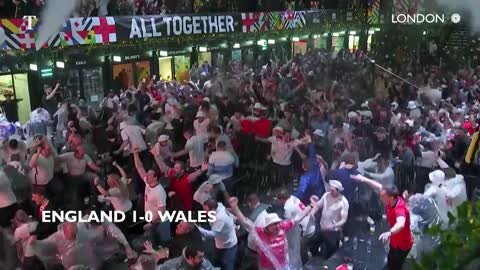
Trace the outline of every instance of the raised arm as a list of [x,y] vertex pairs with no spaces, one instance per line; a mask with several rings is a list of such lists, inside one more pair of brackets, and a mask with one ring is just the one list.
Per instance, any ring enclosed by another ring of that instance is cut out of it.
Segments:
[[94,186],[96,187],[100,194],[106,197],[107,196],[109,196],[109,193],[100,185],[99,181],[99,177],[97,177],[99,176],[95,177],[94,182]]
[[160,155],[156,146],[154,146],[151,148],[151,152],[154,157],[156,162],[162,173],[167,174],[168,174],[168,172],[171,168],[167,166],[160,156]]
[[49,100],[53,98],[60,87],[60,85],[58,82],[55,87],[51,92],[51,93],[46,96],[46,100]]
[[112,164],[120,173],[122,178],[123,178],[127,179],[128,177],[128,176],[125,170],[120,166],[119,165],[118,163],[114,161]]
[[143,180],[147,174],[145,170],[142,162],[139,155],[139,150],[137,146],[134,146],[133,148],[133,152],[135,167],[139,175]]
[[228,202],[233,213],[237,218],[241,225],[248,231],[252,231],[254,228],[253,222],[246,218],[239,208],[238,205],[238,198],[236,197],[231,197]]
[[352,175],[351,178],[362,183],[364,183],[371,187],[375,192],[380,193],[383,187],[383,185],[375,181],[361,175]]
[[188,181],[191,183],[197,180],[199,176],[201,176],[204,172],[208,170],[209,166],[208,162],[204,162],[199,170],[196,171],[188,175]]
[[310,199],[311,203],[303,210],[303,212],[296,216],[293,220],[296,226],[297,223],[298,224],[306,217],[311,213],[312,209],[314,209],[319,199],[317,196],[313,195]]

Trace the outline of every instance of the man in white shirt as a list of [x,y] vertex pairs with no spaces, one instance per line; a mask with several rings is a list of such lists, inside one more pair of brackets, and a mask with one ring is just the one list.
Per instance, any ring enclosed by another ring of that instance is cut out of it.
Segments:
[[208,130],[210,123],[210,118],[206,118],[207,116],[204,111],[199,110],[193,123],[195,134],[198,136],[208,137]]
[[[69,190],[70,198],[74,208],[80,207],[81,200],[86,197],[92,196],[96,194],[96,190],[94,186],[94,180],[97,176],[95,173],[100,173],[100,169],[89,156],[85,154],[84,147],[81,145],[75,148],[74,152],[70,152],[57,156],[56,160],[62,163],[65,163],[68,170],[68,184],[66,185]],[[94,173],[87,171],[88,168],[93,171]]]
[[123,142],[121,146],[117,151],[120,152],[124,150],[129,153],[133,152],[132,149],[134,145],[137,146],[139,151],[143,152],[147,150],[147,146],[144,139],[145,131],[144,129],[137,125],[129,124],[123,122],[120,124],[121,136]]
[[231,153],[226,150],[226,144],[223,140],[217,143],[216,151],[210,154],[209,160],[209,164],[208,175],[216,174],[220,176],[224,182],[228,191],[231,178],[233,175],[234,166],[235,160]]
[[189,155],[189,162],[190,170],[198,170],[202,165],[205,161],[207,157],[205,144],[208,142],[208,137],[194,135],[192,128],[188,128],[183,133],[184,137],[187,141],[184,149],[180,151],[173,154],[172,155],[173,158],[177,158],[183,156],[187,154]]
[[150,230],[153,235],[154,242],[158,245],[163,245],[171,239],[170,221],[160,221],[159,212],[166,212],[166,202],[167,196],[165,190],[159,182],[157,174],[154,170],[151,169],[147,171],[145,169],[139,155],[139,149],[134,145],[133,151],[135,167],[138,173],[145,183],[144,204],[145,215],[148,216],[147,223],[151,219],[150,225]]
[[222,204],[213,199],[209,199],[204,204],[204,211],[214,211],[216,219],[214,222],[210,223],[211,229],[210,231],[199,227],[200,232],[206,237],[215,238],[215,243],[217,260],[216,266],[220,266],[222,270],[234,270],[237,256],[237,244],[238,240],[236,234],[236,228],[234,218],[230,215]]
[[286,185],[291,172],[291,157],[294,149],[298,146],[307,142],[303,140],[292,140],[291,136],[290,131],[285,131],[280,127],[275,127],[273,130],[273,136],[267,139],[263,139],[258,137],[255,138],[259,141],[267,143],[271,143],[271,157],[273,162],[274,168],[273,166],[274,181],[278,184],[282,185]]
[[[326,192],[318,202],[314,210],[315,212],[321,209],[320,232],[317,239],[319,243],[323,244],[324,249],[322,247],[323,254],[326,259],[333,255],[339,247],[339,243],[342,229],[347,220],[349,208],[348,200],[340,193],[343,189],[341,182],[336,180],[329,180],[330,191]],[[312,254],[318,253],[318,245],[312,249]]]

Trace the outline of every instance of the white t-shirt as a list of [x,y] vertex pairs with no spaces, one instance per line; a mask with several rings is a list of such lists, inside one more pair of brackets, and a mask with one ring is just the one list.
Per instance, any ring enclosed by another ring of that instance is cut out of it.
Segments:
[[193,123],[193,124],[195,131],[196,136],[199,136],[208,137],[208,128],[210,123],[210,119],[209,118],[205,118],[201,123],[196,118]]
[[296,140],[289,142],[285,142],[282,140],[277,139],[277,138],[273,136],[268,139],[272,144],[271,149],[271,155],[274,163],[278,164],[279,165],[287,166],[291,164],[291,156],[295,147],[296,146],[300,144],[300,140]]
[[166,200],[167,196],[165,191],[161,184],[160,183],[154,187],[150,187],[149,185],[146,185],[144,196],[144,200],[145,204],[144,206],[145,212],[150,212],[153,214],[153,218],[158,216],[158,212],[161,207],[166,207]]
[[322,230],[332,230],[336,229],[334,224],[340,221],[344,217],[348,216],[349,204],[347,200],[343,195],[339,195],[335,198],[330,195],[330,192],[326,192],[318,202],[317,205],[322,208],[322,214],[321,218],[320,223]]
[[189,160],[190,166],[191,168],[195,168],[200,167],[205,160],[206,158],[205,143],[209,142],[208,141],[208,137],[199,136],[195,135],[188,139],[185,145],[185,149],[189,151]]
[[85,174],[87,167],[88,164],[92,163],[92,159],[86,154],[85,153],[82,159],[77,159],[74,154],[74,152],[68,152],[70,153],[65,153],[61,155],[59,155],[59,159],[66,163],[67,168],[70,176],[80,176],[84,174]]
[[212,231],[216,232],[215,240],[215,244],[216,248],[221,249],[227,249],[232,247],[237,244],[237,239],[234,220],[233,217],[228,214],[223,204],[219,203],[218,202],[218,206],[216,210],[216,219],[214,223],[210,223]]
[[[108,191],[109,195],[108,199],[111,203],[113,207],[116,211],[126,212],[132,209],[132,203],[129,198],[128,195],[124,198],[119,188],[115,187],[116,188],[110,188]],[[120,180],[126,184],[127,182],[128,181],[124,178],[120,178],[122,179]]]
[[121,136],[123,141],[127,141],[129,144],[129,150],[132,151],[132,147],[136,145],[137,146],[138,146],[140,152],[147,150],[147,146],[144,139],[143,135],[145,132],[141,127],[134,125],[127,125],[121,132]]
[[54,167],[55,163],[54,160],[53,155],[46,157],[40,154],[40,155],[37,160],[37,166],[34,168],[30,170],[29,174],[32,184],[42,185],[46,185],[50,182],[54,175]]

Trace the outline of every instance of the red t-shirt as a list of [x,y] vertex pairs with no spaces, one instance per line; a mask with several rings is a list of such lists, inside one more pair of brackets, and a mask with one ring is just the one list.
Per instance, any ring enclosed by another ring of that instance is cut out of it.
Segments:
[[[261,227],[254,227],[261,241],[263,242],[270,252],[277,260],[282,267],[288,265],[287,256],[287,239],[286,241],[287,232],[295,226],[293,220],[287,220],[280,222],[281,231],[274,237],[273,237],[265,232],[265,228]],[[275,266],[270,260],[260,246],[258,250],[260,261],[260,265],[264,268],[273,269]]]
[[185,174],[179,178],[176,178],[173,170],[170,170],[168,177],[169,177],[170,183],[170,190],[175,192],[182,204],[185,211],[189,211],[192,210],[193,201],[193,197],[192,188],[189,181],[188,176],[190,175],[186,174]]
[[403,229],[399,232],[391,235],[390,244],[391,247],[396,248],[407,251],[412,248],[413,244],[413,236],[410,229],[410,214],[404,201],[401,197],[398,197],[397,203],[392,207],[387,207],[386,210],[387,220],[391,228],[395,225],[397,217],[405,217],[405,225]]
[[266,138],[270,137],[272,128],[272,121],[268,119],[257,119],[253,124],[253,131],[255,135],[256,136],[262,138]]

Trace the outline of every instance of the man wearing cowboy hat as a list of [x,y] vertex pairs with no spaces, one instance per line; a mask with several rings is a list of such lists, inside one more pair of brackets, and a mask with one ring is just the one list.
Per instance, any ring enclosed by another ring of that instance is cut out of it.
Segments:
[[341,193],[344,189],[341,182],[337,180],[330,180],[329,183],[330,190],[323,195],[321,199],[317,202],[313,211],[315,212],[321,209],[320,229],[314,242],[313,243],[317,244],[312,247],[312,254],[318,253],[318,244],[323,244],[324,248],[322,248],[324,258],[328,259],[332,255],[334,254],[339,247],[339,243],[343,226],[346,222],[348,217],[349,205],[348,201]]
[[238,198],[234,197],[230,198],[229,205],[241,224],[246,228],[246,230],[256,234],[255,237],[258,243],[259,263],[259,270],[285,270],[289,268],[288,256],[286,252],[287,243],[286,234],[289,231],[302,221],[305,217],[309,215],[312,209],[314,204],[318,201],[318,197],[312,196],[310,205],[306,207],[304,211],[293,219],[283,220],[275,213],[271,213],[266,216],[264,226],[256,226],[248,219],[242,213],[238,206]]

